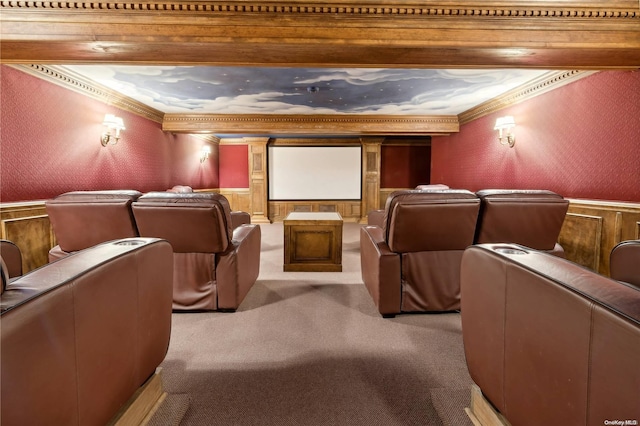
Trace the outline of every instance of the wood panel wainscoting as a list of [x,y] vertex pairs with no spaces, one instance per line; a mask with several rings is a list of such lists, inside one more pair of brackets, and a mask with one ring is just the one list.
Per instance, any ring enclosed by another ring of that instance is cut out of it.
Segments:
[[603,275],[609,276],[609,255],[615,245],[622,241],[636,239],[640,239],[640,203],[591,200],[570,199],[570,205],[559,238],[559,242],[564,248],[567,259],[589,268]]
[[283,221],[286,216],[292,212],[338,212],[345,222],[359,222],[361,219],[361,200],[321,200],[316,201],[312,200],[301,200],[299,201],[269,201],[269,220],[272,222],[278,222]]
[[45,207],[44,201],[34,201],[32,202],[20,202],[0,204],[0,238],[12,241],[20,248],[22,256],[22,264],[23,274],[48,263],[48,251],[57,244]]
[[198,189],[193,192],[218,193],[226,197],[230,205],[231,211],[241,211],[249,213],[251,212],[251,197],[249,188],[212,188],[208,189]]

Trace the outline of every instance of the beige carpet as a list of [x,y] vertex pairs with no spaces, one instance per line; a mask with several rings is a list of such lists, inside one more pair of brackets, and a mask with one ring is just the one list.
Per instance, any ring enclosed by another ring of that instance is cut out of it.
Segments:
[[261,225],[263,240],[260,277],[236,313],[208,313],[174,314],[171,341],[167,357],[162,365],[165,390],[171,395],[188,395],[190,403],[180,425],[446,425],[465,420],[463,409],[467,403],[471,382],[464,360],[459,314],[401,315],[393,319],[381,318],[361,281],[359,257],[359,225],[345,223],[343,239],[343,273],[283,272],[283,223]]

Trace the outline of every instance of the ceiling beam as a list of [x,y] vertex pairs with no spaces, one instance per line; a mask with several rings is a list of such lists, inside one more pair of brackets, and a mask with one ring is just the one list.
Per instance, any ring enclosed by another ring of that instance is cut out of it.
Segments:
[[317,1],[253,1],[163,0],[93,1],[89,2],[37,0],[33,1],[0,0],[0,33],[2,37],[2,61],[6,63],[94,63],[248,65],[264,66],[435,67],[518,67],[556,69],[584,69],[637,68],[640,64],[640,7],[637,0],[598,1],[565,1],[556,6],[547,1],[425,1],[374,0],[359,2],[351,0]]

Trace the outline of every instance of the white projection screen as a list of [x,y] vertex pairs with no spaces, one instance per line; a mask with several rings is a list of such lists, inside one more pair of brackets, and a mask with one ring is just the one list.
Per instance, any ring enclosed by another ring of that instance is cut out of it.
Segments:
[[356,200],[361,198],[361,146],[268,146],[268,158],[269,200]]

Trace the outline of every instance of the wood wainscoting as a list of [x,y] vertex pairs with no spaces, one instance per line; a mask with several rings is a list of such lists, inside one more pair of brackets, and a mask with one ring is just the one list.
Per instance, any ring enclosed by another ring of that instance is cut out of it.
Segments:
[[12,241],[20,248],[22,256],[22,264],[23,274],[48,263],[48,251],[57,244],[43,201],[34,201],[32,202],[20,202],[4,204],[0,204],[0,238]]
[[614,246],[622,241],[636,239],[640,239],[640,203],[570,199],[569,209],[560,234],[559,241],[566,253],[566,258],[591,269],[603,275],[609,276],[609,255]]
[[[619,242],[634,239],[640,239],[640,203],[570,199],[570,206],[560,234],[559,241],[565,251],[567,259],[582,265],[604,275],[609,276],[609,255],[613,247]],[[12,241],[21,249],[23,260],[23,269],[25,273],[47,263],[49,250],[57,243],[44,206],[44,201],[35,201],[0,204],[0,238]],[[339,201],[303,201],[269,202],[269,220],[281,222],[288,213],[296,211],[323,212],[338,212],[346,222],[359,222],[361,215],[361,200]],[[217,192],[223,194],[229,201],[232,210],[251,211],[249,189],[222,188],[216,189],[198,190],[202,192]],[[380,190],[380,208],[383,208],[389,194],[394,191],[407,188],[385,188]]]
[[194,190],[194,192],[218,193],[226,197],[232,211],[241,211],[249,213],[251,212],[251,200],[249,188],[217,188],[213,189],[202,189]]
[[361,219],[361,200],[324,200],[320,201],[308,200],[301,200],[299,201],[268,201],[269,219],[272,222],[278,222],[283,221],[286,216],[292,212],[336,212],[340,214],[345,222],[359,222]]

